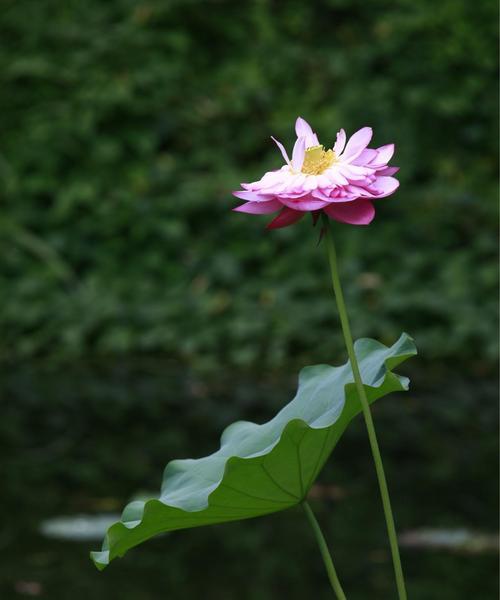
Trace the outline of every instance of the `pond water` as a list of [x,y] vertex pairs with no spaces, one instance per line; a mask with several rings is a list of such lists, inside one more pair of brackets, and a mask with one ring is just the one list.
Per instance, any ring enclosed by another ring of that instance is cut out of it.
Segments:
[[[0,599],[33,598],[52,600],[154,600],[165,598],[230,600],[321,599],[332,598],[314,539],[299,507],[269,517],[172,533],[138,547],[99,574],[87,556],[101,544],[94,540],[110,512],[116,514],[133,495],[158,492],[163,468],[171,458],[197,457],[216,450],[220,431],[235,419],[267,420],[294,395],[295,377],[275,377],[264,380],[252,376],[213,378],[194,374],[174,364],[145,359],[110,365],[89,364],[63,368],[28,366],[2,373],[0,432],[3,518],[0,539]],[[383,397],[374,408],[399,530],[406,543],[402,551],[410,598],[421,600],[498,599],[496,536],[498,530],[497,431],[496,382],[443,372],[432,375],[414,372],[404,366],[400,370],[413,378],[411,392]],[[349,600],[384,600],[395,597],[383,518],[362,418],[351,425],[321,475],[310,502],[323,526]],[[88,534],[63,534],[80,529]]]

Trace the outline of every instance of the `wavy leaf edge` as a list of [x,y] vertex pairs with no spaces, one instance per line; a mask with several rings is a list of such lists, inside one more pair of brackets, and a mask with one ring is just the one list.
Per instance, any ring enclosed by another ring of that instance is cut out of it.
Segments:
[[[157,505],[185,513],[193,513],[202,512],[211,507],[210,499],[224,482],[228,473],[235,464],[272,454],[290,431],[296,428],[320,431],[331,428],[340,419],[346,408],[349,390],[355,390],[355,384],[352,380],[343,386],[343,406],[340,414],[320,426],[314,426],[301,418],[293,418],[285,423],[278,437],[272,445],[261,452],[246,456],[230,455],[226,459],[222,475],[207,495],[206,503],[203,507],[193,510],[184,509],[165,502],[158,498],[151,498],[145,501],[133,501],[127,504],[122,512],[121,519],[108,529],[101,551],[91,551],[90,556],[98,570],[103,570],[114,558],[122,556],[128,551],[112,553],[113,542],[119,540],[121,534],[136,528],[144,523]],[[402,333],[399,339],[390,347],[370,338],[359,338],[354,345],[356,352],[362,345],[370,345],[388,350],[397,349],[394,354],[386,357],[381,365],[385,370],[377,385],[363,384],[366,390],[375,390],[384,386],[388,377],[392,375],[399,385],[399,391],[408,391],[410,379],[392,372],[393,368],[417,353],[413,339],[407,333]],[[248,421],[236,421],[228,425],[221,434],[219,449],[205,458],[211,457],[221,450],[230,431],[239,424],[246,423],[262,427],[274,419],[297,397],[296,396],[268,421],[259,425]],[[349,365],[348,361],[342,365],[335,367],[325,364],[320,364],[303,367],[298,376],[297,394],[307,372],[320,368],[341,369]],[[168,462],[164,470],[161,487],[162,492],[168,482],[168,468],[178,461],[200,460],[202,459],[175,459]],[[309,490],[305,489],[303,498],[298,496],[287,506],[263,514],[268,514],[293,507],[301,502]],[[131,547],[135,546],[155,535],[159,535],[163,532],[144,535],[144,540],[137,541]],[[244,519],[245,517],[228,517],[224,522]],[[398,391],[397,387],[389,391]],[[175,529],[167,528],[165,532]],[[308,487],[314,483],[314,478]]]

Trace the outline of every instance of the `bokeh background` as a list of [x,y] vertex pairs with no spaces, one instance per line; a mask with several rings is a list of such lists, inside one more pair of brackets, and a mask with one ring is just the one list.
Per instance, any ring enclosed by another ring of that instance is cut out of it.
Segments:
[[[331,597],[315,543],[299,510],[270,518],[176,533],[140,547],[99,574],[87,558],[89,549],[99,547],[99,533],[75,531],[70,522],[75,515],[106,515],[118,511],[136,493],[158,490],[163,465],[172,458],[203,455],[216,449],[220,430],[236,418],[267,420],[292,396],[299,367],[318,362],[343,363],[345,356],[323,251],[309,220],[273,233],[264,231],[265,218],[235,214],[230,191],[281,164],[270,134],[291,145],[296,115],[307,118],[327,145],[341,126],[350,133],[367,124],[374,126],[374,145],[396,142],[401,185],[396,195],[377,203],[377,218],[369,228],[334,226],[355,337],[370,336],[391,344],[404,328],[415,338],[420,354],[402,370],[413,378],[412,392],[383,399],[375,409],[399,530],[406,540],[403,552],[411,598],[423,600],[497,599],[497,278],[497,4],[492,0],[320,0],[316,1],[142,0],[4,0],[0,20],[0,245],[0,315],[1,471],[0,596],[4,598],[156,600],[163,597],[258,600]],[[362,419],[351,426],[322,475],[312,501],[333,548],[338,570],[351,600],[395,598],[382,514]],[[60,534],[49,538],[39,529],[45,520],[62,516],[71,519]],[[421,546],[413,540],[422,529],[428,531]]]

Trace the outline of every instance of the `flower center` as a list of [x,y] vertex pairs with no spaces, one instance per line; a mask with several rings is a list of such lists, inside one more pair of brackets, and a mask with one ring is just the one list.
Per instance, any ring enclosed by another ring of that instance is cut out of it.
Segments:
[[301,171],[302,173],[310,175],[318,175],[322,173],[334,163],[338,159],[332,149],[325,151],[323,145],[316,145],[318,146],[313,146],[306,149],[304,160]]

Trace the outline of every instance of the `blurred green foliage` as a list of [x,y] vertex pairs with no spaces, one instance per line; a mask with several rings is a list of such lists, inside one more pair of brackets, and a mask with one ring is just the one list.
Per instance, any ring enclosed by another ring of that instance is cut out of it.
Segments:
[[231,213],[231,190],[280,164],[280,157],[269,138],[272,133],[290,145],[297,114],[309,119],[326,144],[341,126],[351,132],[369,123],[375,128],[375,145],[396,141],[402,186],[396,196],[379,202],[377,220],[367,229],[335,226],[355,333],[393,342],[403,327],[415,336],[422,360],[470,361],[478,374],[492,367],[496,352],[496,192],[496,2],[456,0],[338,0],[271,2],[125,0],[77,2],[6,0],[0,21],[0,134],[1,245],[0,357],[5,361],[50,355],[72,359],[85,355],[162,353],[208,369],[217,365],[276,368],[289,364],[331,360],[342,348],[324,256],[308,220],[274,234],[262,230],[266,219]]

